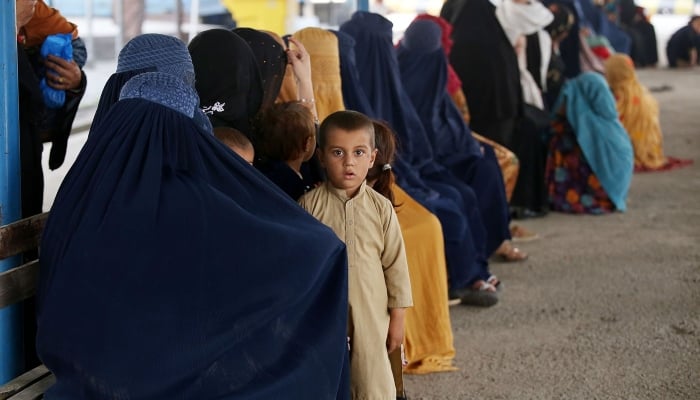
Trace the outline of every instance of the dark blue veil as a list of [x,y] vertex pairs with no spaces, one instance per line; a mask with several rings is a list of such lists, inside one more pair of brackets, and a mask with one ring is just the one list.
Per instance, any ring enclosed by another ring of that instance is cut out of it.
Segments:
[[[358,57],[356,67],[359,79],[358,89],[364,91],[376,118],[386,120],[397,134],[399,148],[395,165],[397,181],[402,188],[439,218],[443,226],[446,256],[450,275],[450,285],[455,288],[464,287],[478,279],[487,279],[489,275],[486,258],[486,236],[474,193],[468,186],[453,176],[449,171],[434,160],[431,146],[421,122],[401,83],[398,63],[392,41],[392,23],[381,15],[359,11],[340,27],[340,31],[349,35],[355,40],[355,53]],[[341,73],[344,67],[341,57]]]
[[439,25],[432,21],[419,20],[411,22],[397,50],[397,56],[404,88],[416,109],[421,122],[425,129],[437,161],[444,166],[456,177],[474,190],[486,233],[486,253],[491,254],[506,240],[510,239],[509,223],[510,223],[509,211],[502,174],[493,150],[489,145],[483,145],[484,151],[472,135],[462,116],[447,91],[448,67],[446,54],[442,48],[442,31]]
[[279,399],[347,398],[347,376],[342,373],[347,361],[346,327],[347,315],[347,265],[345,247],[338,238],[211,135],[199,131],[193,120],[199,101],[194,89],[172,75],[153,72],[134,76],[122,90],[121,100],[111,107],[95,135],[89,138],[58,193],[42,239],[40,280],[38,290],[38,348],[41,359],[58,379],[46,398],[65,399],[127,398],[134,399]]

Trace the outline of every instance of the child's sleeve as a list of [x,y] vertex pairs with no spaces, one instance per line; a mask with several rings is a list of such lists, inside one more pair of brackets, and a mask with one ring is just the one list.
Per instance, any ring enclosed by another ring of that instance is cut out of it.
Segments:
[[404,242],[396,214],[390,203],[383,214],[384,226],[384,250],[382,254],[382,263],[384,270],[384,276],[387,288],[389,308],[404,308],[412,306],[412,295],[405,248]]

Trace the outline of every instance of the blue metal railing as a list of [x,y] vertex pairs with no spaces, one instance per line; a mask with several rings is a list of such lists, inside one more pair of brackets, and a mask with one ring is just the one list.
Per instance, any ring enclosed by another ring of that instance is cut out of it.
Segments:
[[[2,99],[0,105],[0,225],[4,225],[17,220],[20,216],[20,155],[19,146],[18,101],[17,44],[15,13],[15,0],[0,0],[0,79],[0,95]],[[0,310],[0,382],[4,383],[14,377],[21,372],[22,364],[19,305],[15,305]],[[0,273],[19,264],[18,257],[0,261]]]

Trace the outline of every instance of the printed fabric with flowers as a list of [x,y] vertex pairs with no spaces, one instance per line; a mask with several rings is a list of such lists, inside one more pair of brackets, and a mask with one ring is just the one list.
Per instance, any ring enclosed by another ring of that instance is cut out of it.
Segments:
[[587,161],[577,141],[572,128],[564,116],[558,115],[552,122],[553,135],[550,140],[545,175],[550,206],[553,211],[582,214],[603,214],[612,212],[615,208]]

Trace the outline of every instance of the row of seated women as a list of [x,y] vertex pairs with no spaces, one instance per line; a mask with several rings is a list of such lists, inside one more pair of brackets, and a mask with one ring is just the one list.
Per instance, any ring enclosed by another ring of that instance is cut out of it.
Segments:
[[[658,106],[651,94],[637,80],[633,60],[617,50],[589,21],[602,10],[583,0],[550,2],[548,6],[538,2],[505,0],[495,5],[487,0],[449,0],[441,12],[443,17],[454,22],[453,45],[455,49],[450,55],[450,62],[461,81],[473,128],[511,149],[519,159],[520,171],[510,204],[512,208],[523,210],[525,215],[538,215],[547,210],[596,214],[625,210],[625,200],[633,171],[663,170],[685,165],[690,161],[664,156]],[[610,36],[602,21],[598,28]]]
[[[49,394],[58,398],[128,397],[187,398],[347,398],[347,254],[339,239],[294,203],[297,197],[324,179],[313,157],[315,145],[314,121],[348,107],[385,122],[387,135],[378,140],[379,160],[369,177],[381,194],[390,185],[407,251],[414,303],[407,316],[405,346],[408,372],[422,373],[453,370],[454,348],[448,310],[449,299],[479,307],[496,304],[501,283],[488,269],[491,255],[518,261],[527,256],[511,245],[506,187],[493,145],[475,139],[450,95],[446,22],[425,15],[413,23],[396,50],[393,46],[391,22],[376,14],[358,12],[336,32],[307,27],[291,36],[289,48],[275,34],[248,29],[202,31],[187,47],[176,38],[153,34],[136,37],[120,51],[117,70],[105,86],[88,140],[59,190],[44,234],[38,302],[38,352],[58,380]],[[586,74],[565,84],[557,107],[576,133],[586,129],[602,155],[614,150],[617,141],[631,146],[615,114],[614,101],[602,77]],[[623,210],[627,186],[608,186],[607,175],[596,175],[610,203]],[[237,155],[216,137],[233,140],[240,133],[254,146]],[[607,120],[613,140],[598,142],[593,127]],[[580,122],[567,116],[586,106]]]
[[[200,33],[187,48],[180,40],[160,35],[143,35],[129,42],[120,53],[117,70],[104,88],[88,139],[57,195],[44,236],[38,313],[38,351],[43,362],[56,374],[57,382],[48,395],[74,398],[99,396],[209,398],[230,395],[287,398],[345,398],[347,382],[347,356],[344,331],[347,318],[346,252],[336,237],[295,205],[291,194],[281,191],[211,134],[226,129],[242,132],[262,151],[255,163],[269,163],[272,144],[263,142],[272,119],[298,104],[313,106],[295,123],[313,122],[316,102],[345,108],[340,92],[339,43],[334,33],[310,29],[311,42],[316,34],[335,53],[334,100],[320,93],[324,79],[312,86],[309,59],[301,38],[290,40],[296,48],[286,49],[268,33],[244,29],[235,31],[213,30]],[[449,294],[466,304],[489,306],[496,302],[499,282],[488,270],[488,256],[509,240],[504,186],[494,155],[476,147],[464,156],[454,147],[456,177],[444,166],[423,158],[425,172],[417,170],[403,150],[393,164],[388,148],[381,174],[406,171],[406,185],[393,187],[409,255],[416,303],[408,323],[406,347],[409,371],[426,372],[452,370],[454,351],[448,309]],[[288,64],[297,83],[295,103],[274,106]],[[391,25],[382,21],[370,38],[387,45],[388,54],[392,54]],[[485,204],[493,207],[481,212],[475,191],[467,183],[483,177]],[[409,189],[437,213],[438,217],[408,194]],[[430,187],[419,172],[436,176]],[[308,164],[304,168],[312,178],[315,166]],[[311,149],[299,148],[303,160]],[[432,151],[427,141],[421,151]]]

